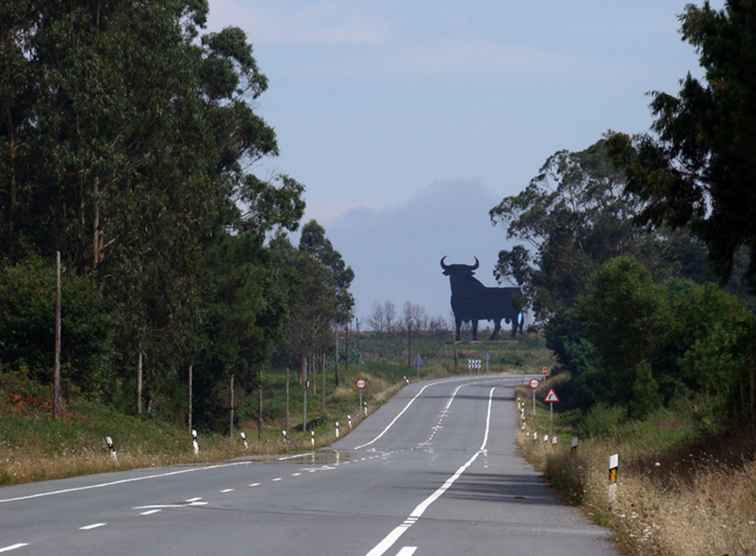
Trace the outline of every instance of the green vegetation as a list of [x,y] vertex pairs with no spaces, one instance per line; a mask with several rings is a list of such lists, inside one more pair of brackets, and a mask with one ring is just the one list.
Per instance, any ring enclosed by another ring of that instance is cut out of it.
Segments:
[[[582,505],[595,520],[614,529],[625,552],[640,555],[756,554],[756,319],[754,315],[756,260],[753,225],[756,203],[753,187],[756,128],[753,117],[756,83],[742,68],[753,64],[756,14],[752,3],[730,0],[722,10],[688,5],[681,17],[682,37],[696,48],[707,79],[684,78],[679,94],[653,93],[654,135],[632,136],[610,132],[583,152],[557,151],[523,192],[505,199],[490,211],[492,220],[506,224],[508,236],[521,243],[500,253],[496,274],[520,283],[536,315],[544,321],[547,342],[558,362],[555,375],[541,390],[554,384],[561,397],[554,429],[560,444],[544,444],[540,438],[549,430],[545,407],[532,416],[529,391],[519,390],[529,414],[518,442],[526,455],[569,500]],[[617,500],[610,505],[607,494],[607,457],[617,452],[621,460]],[[582,438],[575,454],[568,443],[574,433]]]

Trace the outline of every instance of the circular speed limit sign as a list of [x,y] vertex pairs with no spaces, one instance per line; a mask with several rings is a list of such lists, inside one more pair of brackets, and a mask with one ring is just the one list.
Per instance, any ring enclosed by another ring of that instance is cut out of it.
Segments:
[[365,390],[367,387],[367,381],[365,378],[359,377],[354,380],[354,387],[358,390]]
[[539,381],[538,380],[534,378],[529,381],[529,385],[531,389],[537,389],[539,385]]

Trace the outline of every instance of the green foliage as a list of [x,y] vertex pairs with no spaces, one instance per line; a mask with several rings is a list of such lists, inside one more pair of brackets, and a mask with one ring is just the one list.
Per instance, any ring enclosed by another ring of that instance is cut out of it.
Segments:
[[635,367],[634,378],[631,391],[632,395],[629,406],[630,414],[633,418],[639,419],[643,418],[658,408],[661,404],[661,398],[658,385],[652,373],[651,367],[645,359]]
[[[28,368],[33,379],[50,383],[52,376],[54,349],[54,306],[56,286],[56,267],[38,257],[30,257],[18,263],[0,266],[0,349],[2,365],[8,369]],[[102,387],[103,375],[107,368],[110,345],[110,317],[99,291],[91,278],[77,276],[69,270],[62,276],[62,298],[65,304],[62,314],[62,332],[66,345],[62,358],[62,365],[68,382],[86,391],[97,391]]]
[[619,133],[610,142],[615,161],[628,172],[628,190],[640,196],[645,204],[640,218],[647,222],[669,224],[676,227],[689,225],[708,246],[710,255],[719,273],[726,278],[731,274],[740,247],[746,249],[751,259],[745,273],[752,287],[756,287],[756,231],[749,223],[756,221],[756,166],[752,160],[756,148],[756,120],[752,117],[756,93],[756,82],[751,71],[743,71],[756,65],[756,28],[753,24],[756,9],[751,1],[729,0],[721,10],[713,9],[708,2],[702,6],[688,5],[680,19],[682,38],[696,49],[706,79],[698,79],[689,74],[682,81],[677,96],[655,91],[651,105],[655,119],[654,126],[655,136],[646,135],[635,137]]
[[612,406],[602,403],[598,403],[592,407],[582,418],[579,423],[578,430],[580,435],[584,437],[610,437],[617,436],[621,426],[627,416],[627,412],[625,408],[621,406]]

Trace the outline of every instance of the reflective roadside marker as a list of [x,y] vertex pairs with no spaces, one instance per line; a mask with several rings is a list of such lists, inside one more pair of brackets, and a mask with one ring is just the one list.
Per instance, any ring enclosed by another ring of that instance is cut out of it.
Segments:
[[337,421],[335,424],[335,434],[336,438],[339,438],[340,436],[340,423]]
[[619,460],[619,454],[614,454],[609,456],[609,469],[608,476],[609,480],[608,493],[608,500],[610,507],[616,502]]
[[572,436],[571,441],[571,452],[574,453],[577,451],[579,440],[577,436]]
[[248,449],[248,443],[247,441],[245,432],[240,432],[240,436],[245,449],[245,450]]
[[114,446],[113,440],[110,436],[106,436],[105,439],[106,445],[110,452],[111,458],[114,463],[114,464],[118,464],[117,452]]
[[199,454],[199,450],[198,435],[196,430],[192,429],[191,433],[192,437],[192,443],[194,455],[196,456]]
[[314,431],[310,431],[311,433],[311,445],[314,449],[315,445]]
[[347,415],[347,420],[349,429],[351,430],[352,428],[352,420],[351,415]]

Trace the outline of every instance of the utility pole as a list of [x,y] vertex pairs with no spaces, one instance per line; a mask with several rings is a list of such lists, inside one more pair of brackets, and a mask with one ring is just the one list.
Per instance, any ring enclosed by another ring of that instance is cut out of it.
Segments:
[[192,387],[193,363],[189,365],[188,372],[188,422],[189,430],[192,431]]
[[60,361],[61,355],[61,305],[62,301],[61,286],[61,258],[60,251],[56,251],[56,292],[55,315],[54,364],[52,417],[55,419],[60,415],[61,391]]
[[263,406],[263,372],[261,368],[259,372],[258,391],[258,417],[257,422],[258,436],[258,440],[262,440],[262,430],[263,420],[262,416]]
[[285,394],[286,398],[285,419],[285,425],[284,430],[288,431],[289,427],[290,405],[290,370],[287,365],[286,371],[286,375]]
[[230,406],[229,429],[229,435],[233,440],[234,424],[234,406],[235,402],[234,395],[234,374],[231,374],[230,378],[229,395]]
[[143,354],[141,342],[140,342],[138,347],[139,351],[138,355],[137,378],[137,411],[138,415],[142,415],[142,404],[143,382]]
[[304,392],[303,425],[303,431],[307,433],[307,414],[308,396],[309,374],[308,361],[306,356],[303,361],[304,379]]

